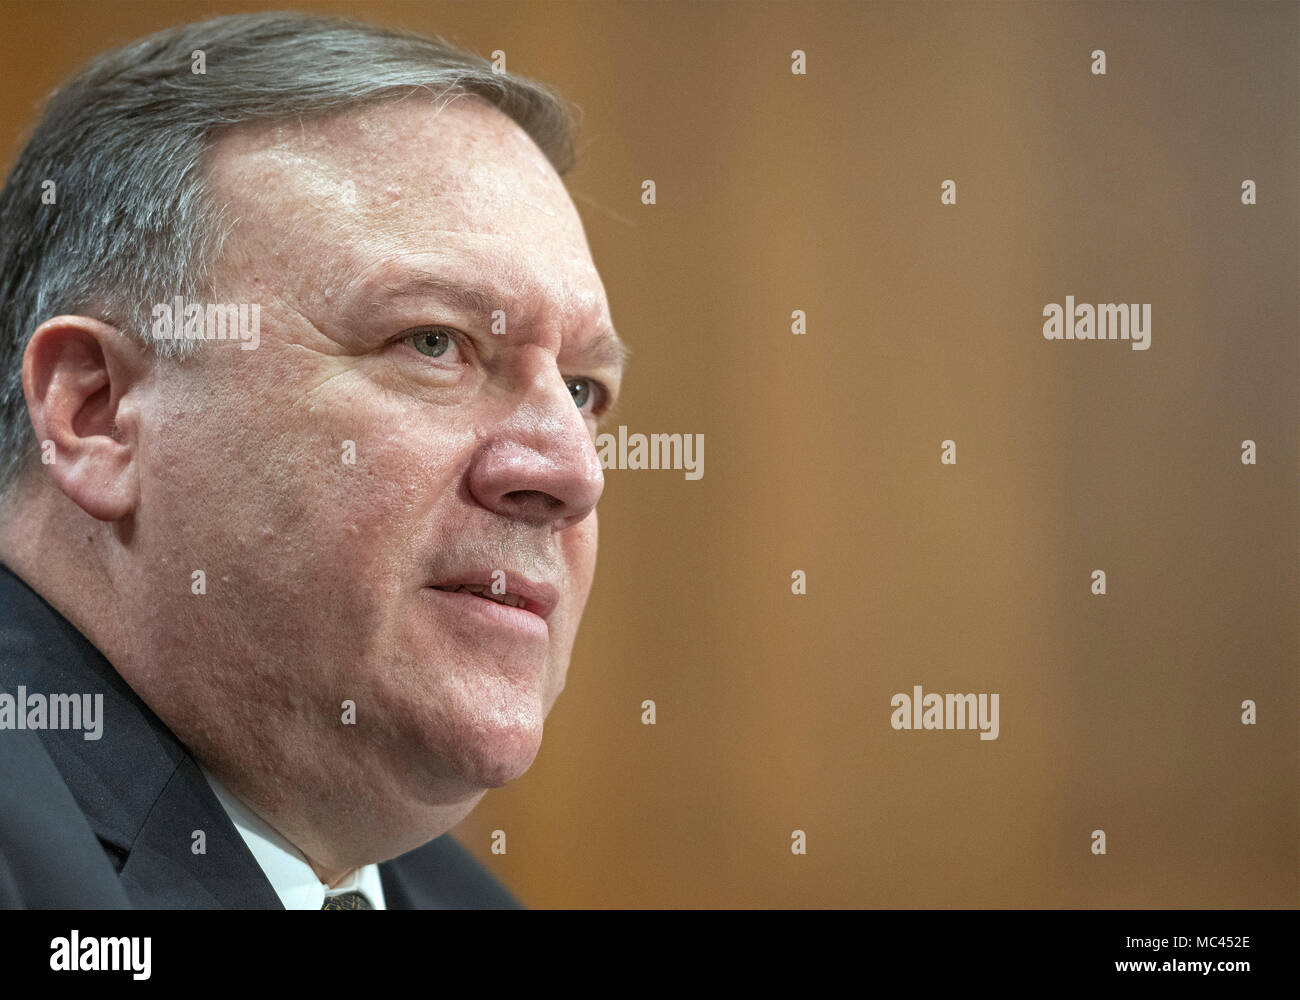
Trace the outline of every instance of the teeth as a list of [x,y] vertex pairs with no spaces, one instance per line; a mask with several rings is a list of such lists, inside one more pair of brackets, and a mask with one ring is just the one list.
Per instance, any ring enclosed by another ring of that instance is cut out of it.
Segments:
[[448,592],[463,591],[487,598],[495,602],[513,607],[523,607],[524,599],[517,595],[509,593],[503,594],[494,594],[488,585],[467,584],[457,586],[443,586],[434,588]]

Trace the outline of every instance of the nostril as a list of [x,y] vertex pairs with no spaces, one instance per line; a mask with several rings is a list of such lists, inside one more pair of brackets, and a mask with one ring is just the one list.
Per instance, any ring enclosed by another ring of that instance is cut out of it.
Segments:
[[541,502],[549,511],[563,505],[563,501],[546,492],[534,490],[518,490],[505,494],[505,498],[511,501],[521,503],[532,503]]

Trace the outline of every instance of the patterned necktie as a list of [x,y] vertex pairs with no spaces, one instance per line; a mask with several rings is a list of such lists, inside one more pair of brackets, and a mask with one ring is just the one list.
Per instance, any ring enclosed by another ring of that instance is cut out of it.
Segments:
[[358,892],[347,892],[325,898],[321,910],[373,910],[372,906],[365,896]]

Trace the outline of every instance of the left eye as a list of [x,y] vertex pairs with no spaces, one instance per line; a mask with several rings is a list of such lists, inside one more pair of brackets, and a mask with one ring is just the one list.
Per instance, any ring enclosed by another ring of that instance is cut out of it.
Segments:
[[591,400],[595,392],[592,380],[584,378],[572,378],[565,380],[570,392],[578,409],[584,409]]
[[440,357],[452,346],[453,340],[451,333],[443,327],[420,331],[412,335],[411,341],[416,350],[429,357]]

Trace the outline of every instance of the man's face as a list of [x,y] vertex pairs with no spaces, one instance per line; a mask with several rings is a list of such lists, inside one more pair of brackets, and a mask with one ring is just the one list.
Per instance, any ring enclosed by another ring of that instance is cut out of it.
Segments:
[[[315,121],[232,130],[215,146],[212,187],[234,228],[221,256],[221,301],[261,304],[260,346],[248,352],[229,341],[207,341],[195,363],[160,365],[142,428],[140,509],[133,543],[142,554],[140,599],[151,609],[150,674],[131,680],[201,761],[272,812],[317,785],[371,813],[374,828],[402,849],[416,826],[448,802],[468,803],[526,770],[538,750],[544,721],[561,689],[594,570],[602,474],[593,443],[595,422],[619,391],[620,363],[605,295],[574,207],[553,168],[517,125],[481,101],[461,97],[446,106],[412,98]],[[195,569],[206,572],[206,595],[190,593]],[[344,724],[345,702],[355,703],[355,724]],[[485,597],[454,589],[463,583],[490,592]],[[507,604],[489,591],[503,580]]]

